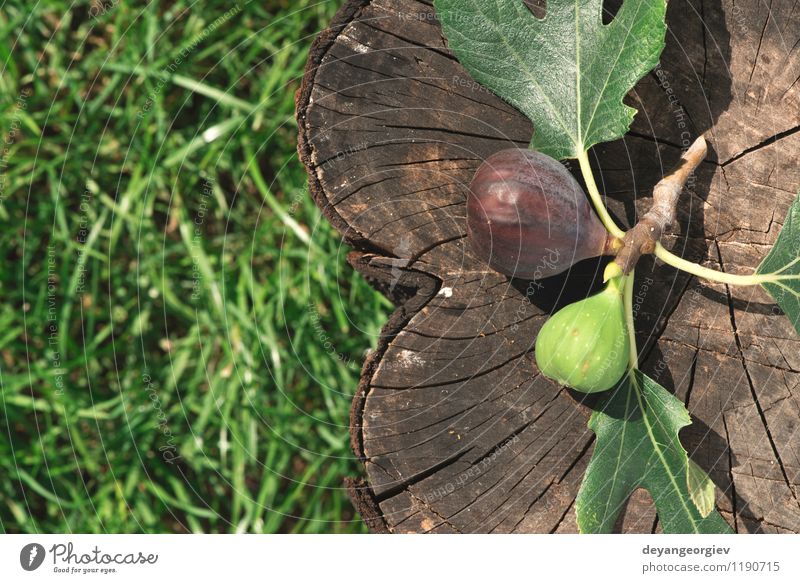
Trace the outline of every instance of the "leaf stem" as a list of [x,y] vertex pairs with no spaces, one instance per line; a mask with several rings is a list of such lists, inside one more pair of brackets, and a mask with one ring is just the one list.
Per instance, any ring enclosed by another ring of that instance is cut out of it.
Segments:
[[623,238],[625,233],[622,229],[618,227],[609,213],[603,201],[592,172],[587,151],[580,150],[577,157],[580,165],[581,172],[587,187],[595,209],[604,226],[611,235],[619,239]]
[[741,286],[752,286],[767,283],[775,283],[782,280],[800,280],[800,275],[779,275],[780,271],[775,273],[763,274],[754,273],[749,275],[740,275],[727,273],[712,269],[684,259],[667,250],[661,243],[656,243],[655,255],[662,261],[676,268],[696,276],[709,280],[730,285]]
[[628,275],[624,276],[623,282],[624,284],[624,307],[626,323],[626,330],[629,337],[630,350],[629,355],[629,366],[631,370],[638,369],[638,350],[636,345],[635,328],[635,324],[633,314],[633,298],[634,276],[634,269]]
[[[654,253],[656,257],[665,263],[683,271],[704,279],[735,286],[753,286],[768,283],[776,283],[786,280],[800,280],[800,274],[782,275],[780,274],[798,262],[799,258],[776,272],[768,274],[761,274],[739,275],[722,272],[718,270],[705,267],[676,255],[665,248],[661,243],[657,241]],[[607,209],[598,188],[590,165],[587,151],[581,151],[577,156],[582,174],[595,210],[607,231],[615,238],[622,239],[626,234],[614,221]]]
[[[687,515],[690,524],[694,533],[698,534],[700,533],[690,507],[686,502],[686,498],[682,495],[682,491],[676,480],[674,473],[671,470],[670,464],[665,455],[655,433],[654,425],[649,418],[649,409],[646,404],[646,398],[640,385],[635,373],[630,370],[629,374],[633,386],[632,389],[636,397],[638,407],[642,414],[642,420],[645,426],[648,436],[652,443],[655,452],[664,469],[675,492],[677,492],[680,502]],[[684,448],[683,453],[688,459],[688,455]],[[684,407],[684,409],[688,418],[688,412]],[[658,424],[658,418],[654,421]],[[657,507],[657,513],[661,510]]]

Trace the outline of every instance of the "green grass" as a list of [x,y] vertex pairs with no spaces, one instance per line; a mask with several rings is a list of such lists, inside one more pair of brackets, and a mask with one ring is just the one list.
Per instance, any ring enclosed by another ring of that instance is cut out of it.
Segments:
[[359,532],[365,530],[342,488],[342,478],[361,471],[348,446],[348,408],[362,362],[390,308],[343,260],[348,250],[315,208],[307,192],[305,172],[297,159],[293,101],[312,38],[326,26],[340,2],[262,0],[250,3],[167,1],[149,3],[84,2],[11,0],[1,7],[0,132],[9,149],[0,141],[0,474],[0,532]]

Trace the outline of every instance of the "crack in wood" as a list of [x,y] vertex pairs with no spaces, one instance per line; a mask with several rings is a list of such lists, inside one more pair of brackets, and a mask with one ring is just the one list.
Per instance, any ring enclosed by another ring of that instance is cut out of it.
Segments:
[[550,530],[549,534],[555,534],[563,523],[570,511],[573,507],[575,503],[577,496],[573,498],[571,503],[567,507],[554,527]]
[[[765,431],[774,456],[780,468],[784,481],[796,504],[800,509],[800,501],[790,480],[784,464],[774,439],[762,407],[745,358],[744,353],[739,335],[730,287],[726,284],[726,291],[729,303],[729,310],[732,328],[736,345],[739,352],[740,359],[750,390],[750,392]],[[717,243],[717,251],[721,268],[724,272],[724,265],[720,248]]]
[[746,156],[773,144],[792,136],[800,131],[800,126],[796,126],[792,128],[767,137],[757,144],[748,148],[737,154],[720,165],[724,168]]

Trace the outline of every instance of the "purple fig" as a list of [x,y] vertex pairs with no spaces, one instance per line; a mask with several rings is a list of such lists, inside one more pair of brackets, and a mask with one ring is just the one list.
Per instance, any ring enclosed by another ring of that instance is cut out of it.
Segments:
[[467,206],[467,232],[473,248],[480,258],[497,271],[510,276],[528,279],[546,278],[565,271],[578,261],[611,253],[613,241],[593,211],[580,185],[561,163],[546,155],[532,150],[512,148],[500,151],[486,159],[476,172],[471,183]]

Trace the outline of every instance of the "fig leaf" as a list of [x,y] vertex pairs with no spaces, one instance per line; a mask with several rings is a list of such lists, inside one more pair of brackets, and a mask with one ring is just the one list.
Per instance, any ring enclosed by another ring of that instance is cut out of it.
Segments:
[[800,334],[800,195],[798,195],[788,212],[777,241],[769,253],[757,269],[758,274],[775,274],[788,278],[772,283],[766,283],[762,286],[768,291],[792,323],[796,331]]
[[434,5],[450,48],[472,77],[528,116],[536,128],[530,147],[558,159],[573,158],[595,144],[621,138],[628,130],[637,110],[623,104],[622,99],[640,79],[656,66],[665,44],[666,0],[626,0],[608,26],[602,23],[603,0],[547,0],[545,18],[538,19],[522,0],[435,0]]
[[[678,431],[691,423],[688,412],[680,401],[656,382],[638,370],[632,370],[595,410],[588,425],[597,436],[592,457],[576,500],[577,522],[582,533],[611,533],[623,504],[637,488],[643,487],[652,495],[663,533],[728,533],[732,530],[718,512],[711,511],[704,517],[692,499],[688,488],[690,467],[687,453],[678,439]],[[707,492],[703,497],[703,505],[708,501]],[[696,482],[696,472],[691,479]]]

